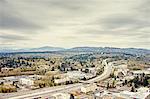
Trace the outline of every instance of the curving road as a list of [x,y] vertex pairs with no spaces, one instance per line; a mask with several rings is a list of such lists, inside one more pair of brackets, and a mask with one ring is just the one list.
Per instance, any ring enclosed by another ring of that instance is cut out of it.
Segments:
[[112,71],[112,67],[113,63],[111,62],[107,64],[107,60],[103,60],[103,64],[105,65],[104,70],[104,72],[99,76],[92,79],[88,80],[83,83],[79,83],[70,85],[59,86],[47,88],[38,89],[36,90],[32,90],[25,92],[19,92],[7,94],[3,94],[3,96],[1,93],[0,97],[5,97],[1,99],[31,99],[42,96],[48,95],[48,96],[53,93],[60,92],[65,92],[71,90],[80,89],[83,85],[84,87],[84,83],[92,83],[103,80],[109,77]]
[[105,65],[104,70],[104,72],[99,76],[94,78],[87,81],[84,82],[86,83],[92,83],[103,80],[109,77],[112,71],[112,67],[113,63],[111,62],[107,64],[107,60],[103,60],[103,63],[101,63]]

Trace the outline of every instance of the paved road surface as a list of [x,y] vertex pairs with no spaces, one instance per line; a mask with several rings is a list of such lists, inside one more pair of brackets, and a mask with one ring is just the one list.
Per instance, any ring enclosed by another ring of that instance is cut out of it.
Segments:
[[17,96],[9,98],[10,99],[27,99],[32,98],[39,97],[45,94],[50,94],[58,92],[65,90],[73,89],[71,90],[79,88],[81,88],[79,87],[83,85],[79,83],[80,84],[74,84],[76,85],[72,84],[74,85],[62,86],[58,88],[54,88],[50,90],[41,91],[35,92],[37,93],[32,93],[19,96]]
[[105,64],[104,71],[100,76],[94,78],[84,82],[87,83],[94,83],[94,82],[103,80],[109,77],[112,71],[112,67],[113,63],[111,62],[107,64],[107,60],[105,60],[104,59],[103,64]]

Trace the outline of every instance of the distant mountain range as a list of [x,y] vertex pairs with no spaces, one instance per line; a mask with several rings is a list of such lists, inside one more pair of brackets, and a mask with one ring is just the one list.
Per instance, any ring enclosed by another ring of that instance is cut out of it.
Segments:
[[44,46],[45,47],[33,48],[19,49],[15,49],[11,48],[13,49],[7,48],[0,49],[1,54],[2,53],[15,52],[38,52],[51,51],[57,51],[64,50],[64,48],[58,47],[56,47]]
[[64,48],[59,47],[55,47],[45,46],[44,47],[36,48],[27,49],[30,51],[36,52],[41,51],[39,52],[46,51],[57,51],[64,50]]
[[22,49],[11,49],[5,48],[1,49],[3,48],[0,49],[0,53],[4,53],[19,52],[39,52],[54,51],[62,51],[77,52],[103,52],[114,53],[112,52],[120,53],[135,54],[150,54],[150,50],[146,49],[134,48],[122,48],[106,47],[76,47],[69,49],[62,48],[60,47],[55,47],[45,46],[43,47],[38,48]]
[[108,47],[74,47],[76,48],[68,49],[70,51],[77,51],[82,52],[80,51],[86,52],[84,51],[91,52],[98,52],[113,53],[119,53],[134,54],[150,54],[150,50],[146,49],[136,48],[122,48]]

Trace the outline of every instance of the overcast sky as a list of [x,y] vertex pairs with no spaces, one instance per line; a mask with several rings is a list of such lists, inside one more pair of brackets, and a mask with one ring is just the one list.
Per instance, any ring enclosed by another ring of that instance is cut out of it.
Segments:
[[104,46],[111,47],[128,47],[145,48],[150,49],[150,0],[0,0],[0,46],[3,47],[28,48],[38,47],[45,46],[55,46],[64,47],[68,48],[78,46],[91,46],[106,47]]

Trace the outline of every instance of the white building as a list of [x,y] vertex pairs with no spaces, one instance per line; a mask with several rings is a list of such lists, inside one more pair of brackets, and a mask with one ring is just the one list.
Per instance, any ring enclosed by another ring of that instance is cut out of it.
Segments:
[[121,80],[125,80],[129,81],[134,79],[134,76],[126,76]]
[[56,79],[55,78],[54,83],[59,84],[67,82],[65,81],[69,81],[71,80],[67,77],[64,77],[66,78]]
[[17,76],[12,76],[8,77],[3,77],[4,80],[8,82],[8,81],[13,82],[14,81],[15,82],[19,80]]
[[141,88],[137,91],[139,92],[135,92],[123,91],[119,93],[114,93],[115,96],[127,99],[150,99],[150,93],[147,89],[147,87],[145,91],[145,88]]
[[34,80],[27,78],[20,78],[19,82],[21,83],[19,84],[30,86],[34,85]]
[[55,99],[70,99],[70,94],[66,93],[56,93],[52,95],[54,98]]
[[137,91],[143,93],[150,92],[150,89],[146,87],[141,87],[137,89]]
[[80,71],[68,71],[66,75],[70,78],[73,79],[81,79],[85,77],[86,75],[86,74]]
[[150,71],[150,68],[146,69],[149,71]]
[[92,91],[92,92],[96,90],[97,88],[97,86],[94,82],[93,84],[89,84],[82,87],[81,88],[81,92],[86,93]]
[[92,78],[94,75],[89,73],[85,73],[80,71],[68,71],[66,74],[66,76],[70,78],[71,79],[83,79],[84,77],[88,79],[88,78]]
[[132,72],[134,76],[139,76],[143,74],[143,73],[147,75],[150,75],[150,71],[146,70],[138,70],[136,71],[130,71]]

